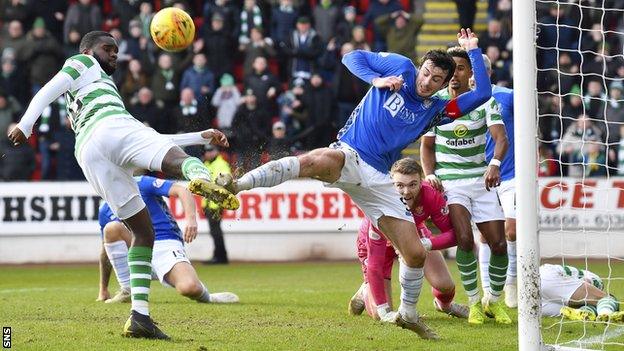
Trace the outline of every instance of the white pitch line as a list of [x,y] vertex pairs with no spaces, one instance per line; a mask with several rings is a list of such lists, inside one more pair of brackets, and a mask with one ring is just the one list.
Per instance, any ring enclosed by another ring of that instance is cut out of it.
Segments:
[[567,344],[579,344],[583,347],[590,347],[596,344],[610,340],[624,334],[624,327],[610,327],[608,331],[604,334],[596,335],[589,338],[575,341],[566,343]]

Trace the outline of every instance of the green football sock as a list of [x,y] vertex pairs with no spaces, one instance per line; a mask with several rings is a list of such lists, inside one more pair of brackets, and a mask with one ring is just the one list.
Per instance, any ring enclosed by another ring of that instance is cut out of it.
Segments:
[[505,285],[508,266],[508,257],[506,253],[503,255],[498,255],[492,254],[491,257],[489,266],[490,288],[490,293],[494,300],[498,299],[501,295]]
[[149,309],[148,300],[150,289],[152,269],[151,267],[152,253],[152,248],[149,247],[133,246],[128,250],[128,262],[130,273],[130,284],[132,305],[131,309],[144,315],[149,315]]
[[187,180],[202,179],[211,180],[211,175],[210,171],[198,158],[194,157],[188,157],[183,161],[182,166],[182,173]]
[[456,259],[457,265],[460,273],[461,281],[465,291],[469,298],[469,301],[471,305],[479,301],[479,294],[477,276],[477,260],[473,251],[465,251],[457,247]]

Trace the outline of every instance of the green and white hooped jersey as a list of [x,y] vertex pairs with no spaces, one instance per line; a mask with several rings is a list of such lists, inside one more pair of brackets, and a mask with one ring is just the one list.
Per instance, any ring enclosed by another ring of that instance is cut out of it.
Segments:
[[73,80],[69,90],[65,94],[67,105],[67,113],[76,136],[76,155],[79,155],[79,151],[94,127],[98,122],[107,117],[116,116],[132,117],[126,110],[121,97],[113,81],[103,70],[95,58],[91,55],[79,54],[68,58],[65,62],[61,71],[67,73]]
[[[435,136],[435,153],[436,159],[435,174],[442,180],[471,179],[483,176],[487,168],[485,153],[486,135],[489,126],[503,123],[499,105],[493,97],[485,103],[469,113],[460,117],[451,123],[435,127],[424,136]],[[440,97],[449,99],[448,88],[437,93]]]
[[604,286],[602,279],[597,275],[590,271],[586,270],[581,270],[575,267],[566,265],[558,265],[558,268],[562,274],[573,278],[581,280],[585,280],[592,283],[597,289],[603,290]]

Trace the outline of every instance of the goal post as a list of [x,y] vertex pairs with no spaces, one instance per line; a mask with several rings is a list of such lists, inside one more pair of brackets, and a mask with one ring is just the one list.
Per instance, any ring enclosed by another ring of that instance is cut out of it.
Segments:
[[517,232],[522,234],[517,236],[518,288],[518,345],[520,351],[532,351],[544,349],[541,336],[540,289],[539,269],[540,259],[538,223],[537,217],[538,213],[537,152],[537,139],[536,50],[535,46],[536,28],[536,9],[534,0],[512,2],[513,48],[514,112],[514,122],[515,144],[516,220]]

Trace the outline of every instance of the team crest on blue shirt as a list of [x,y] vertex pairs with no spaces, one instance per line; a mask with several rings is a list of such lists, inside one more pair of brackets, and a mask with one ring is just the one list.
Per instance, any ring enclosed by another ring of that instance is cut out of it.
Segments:
[[157,188],[163,187],[161,186],[166,182],[162,179],[155,179],[153,183],[153,186]]
[[431,99],[424,99],[422,103],[423,108],[427,109],[431,107],[432,103],[433,103]]
[[397,117],[396,116],[401,109],[405,105],[405,101],[401,95],[397,93],[393,93],[385,102],[383,106],[385,109],[389,111],[392,116],[393,117]]

